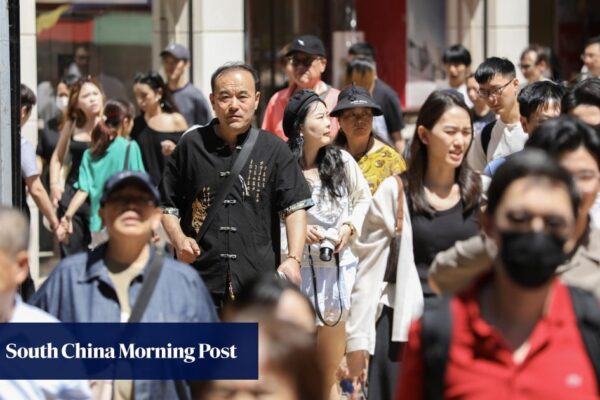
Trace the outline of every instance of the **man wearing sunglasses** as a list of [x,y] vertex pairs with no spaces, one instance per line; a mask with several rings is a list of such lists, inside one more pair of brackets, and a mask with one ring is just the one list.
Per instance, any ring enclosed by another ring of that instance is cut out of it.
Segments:
[[[302,35],[293,40],[286,55],[287,61],[291,66],[293,72],[290,86],[275,93],[268,102],[263,118],[262,129],[273,133],[287,142],[282,125],[284,111],[290,98],[296,91],[304,89],[312,90],[318,94],[325,103],[329,111],[333,110],[337,102],[339,91],[322,81],[321,77],[327,66],[325,47],[320,39],[311,35]],[[331,132],[337,133],[339,126],[337,119],[331,118]]]
[[517,99],[519,85],[514,64],[505,58],[491,57],[480,64],[475,73],[475,78],[479,85],[478,94],[499,117],[497,121],[492,122],[482,129],[481,134],[475,136],[468,154],[467,161],[474,170],[481,173],[489,162],[495,159],[507,156],[523,149],[527,137],[520,122],[519,105]]

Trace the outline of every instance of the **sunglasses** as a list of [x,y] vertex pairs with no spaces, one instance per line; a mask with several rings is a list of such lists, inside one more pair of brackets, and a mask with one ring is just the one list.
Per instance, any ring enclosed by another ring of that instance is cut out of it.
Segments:
[[287,60],[291,65],[295,67],[299,66],[310,67],[315,60],[320,57],[309,57],[303,58],[291,57]]

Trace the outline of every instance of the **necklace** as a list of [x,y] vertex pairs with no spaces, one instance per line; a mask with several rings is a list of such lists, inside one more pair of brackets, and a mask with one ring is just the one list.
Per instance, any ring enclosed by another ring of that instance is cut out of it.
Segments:
[[358,161],[367,154],[369,150],[370,150],[374,143],[374,136],[371,134],[367,143],[365,150],[359,153],[355,154],[353,154],[353,158],[357,161]]

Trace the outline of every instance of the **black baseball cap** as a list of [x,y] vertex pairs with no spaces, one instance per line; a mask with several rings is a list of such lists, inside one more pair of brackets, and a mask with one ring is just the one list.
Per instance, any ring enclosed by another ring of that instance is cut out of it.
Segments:
[[334,109],[330,112],[330,116],[337,117],[341,114],[342,111],[353,108],[371,108],[373,112],[373,115],[378,116],[383,114],[383,113],[380,107],[373,99],[367,89],[359,86],[352,85],[343,89],[338,96],[338,102]]
[[297,52],[302,52],[307,54],[321,56],[326,58],[325,48],[322,41],[318,37],[311,35],[303,35],[294,39],[290,45],[288,51],[285,56],[287,57]]
[[298,136],[298,130],[297,117],[315,101],[319,101],[325,104],[323,100],[312,90],[303,89],[295,93],[289,100],[284,112],[282,125],[285,135],[290,139]]
[[190,59],[190,55],[188,49],[182,45],[175,43],[170,43],[166,48],[161,51],[160,55],[161,57],[168,54],[179,60],[186,60],[186,61]]
[[156,205],[158,205],[160,201],[160,194],[152,181],[150,176],[145,172],[137,171],[122,171],[111,176],[105,183],[100,203],[103,207],[111,194],[125,187],[132,186],[138,187],[151,195]]

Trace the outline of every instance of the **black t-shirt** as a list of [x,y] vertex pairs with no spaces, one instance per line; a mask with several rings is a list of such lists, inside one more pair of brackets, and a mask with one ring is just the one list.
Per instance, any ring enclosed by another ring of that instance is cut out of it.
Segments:
[[399,97],[395,91],[388,85],[380,79],[376,79],[373,94],[374,101],[381,107],[388,131],[390,133],[399,131],[405,127],[402,116],[402,109],[400,104]]
[[165,132],[157,131],[146,125],[136,136],[135,140],[139,145],[145,169],[151,177],[153,182],[158,187],[166,161],[169,158],[163,154],[161,144],[162,140],[170,140],[177,144],[183,133],[184,132]]
[[36,152],[36,154],[42,158],[47,163],[49,163],[53,153],[59,140],[60,134],[59,124],[57,119],[50,119],[46,124],[43,129],[38,131],[38,142]]
[[[211,293],[218,295],[225,293],[227,271],[230,269],[234,292],[259,275],[273,275],[276,270],[280,244],[279,240],[279,212],[289,213],[298,209],[308,208],[312,204],[311,193],[296,159],[285,142],[268,132],[261,130],[254,148],[224,203],[200,243],[201,255],[193,265],[198,270]],[[171,157],[167,160],[160,187],[163,208],[170,213],[178,211],[182,230],[187,237],[196,237],[219,188],[227,179],[227,173],[231,169],[248,134],[238,135],[238,146],[233,150],[214,132],[219,121],[215,119],[207,126],[186,133],[180,140]]]
[[456,205],[447,210],[436,212],[432,215],[411,212],[411,218],[413,233],[413,245],[414,257],[422,287],[424,295],[429,296],[434,294],[428,284],[428,271],[433,260],[438,252],[446,250],[454,245],[456,241],[464,240],[476,235],[479,231],[479,225],[477,219],[477,207],[464,214],[463,202],[459,201]]

